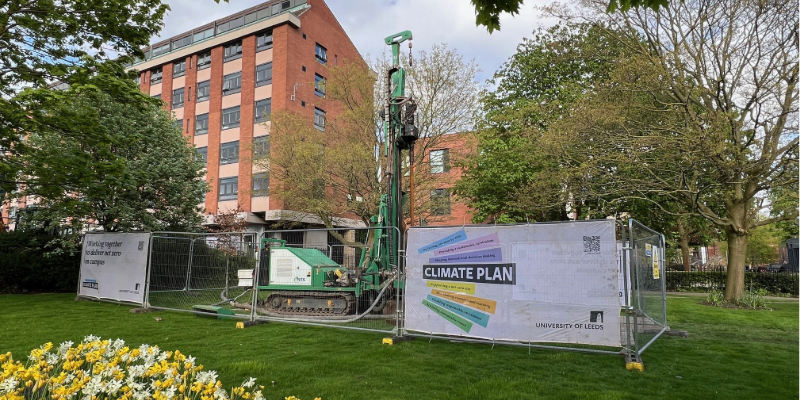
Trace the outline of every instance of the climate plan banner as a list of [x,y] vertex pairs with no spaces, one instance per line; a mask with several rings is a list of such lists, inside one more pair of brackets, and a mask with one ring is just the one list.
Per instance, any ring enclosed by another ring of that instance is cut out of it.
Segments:
[[617,246],[615,240],[615,221],[604,220],[553,224],[463,227],[416,227],[409,230],[407,258],[406,315],[406,330],[487,339],[620,346],[620,339]]
[[109,299],[142,304],[144,300],[145,284],[149,242],[150,233],[109,233],[105,234],[86,234],[83,241],[80,274],[80,283],[78,295],[82,296],[103,299]]

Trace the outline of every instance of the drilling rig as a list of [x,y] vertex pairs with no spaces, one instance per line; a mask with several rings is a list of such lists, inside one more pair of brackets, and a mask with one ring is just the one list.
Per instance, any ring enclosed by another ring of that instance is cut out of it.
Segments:
[[285,241],[272,238],[263,238],[261,244],[263,257],[268,257],[267,269],[268,283],[258,286],[259,290],[269,291],[268,297],[259,301],[258,311],[278,316],[329,317],[347,316],[356,313],[356,304],[366,304],[364,314],[380,311],[393,290],[402,290],[402,282],[397,279],[403,266],[400,260],[401,247],[405,242],[403,237],[402,187],[404,151],[413,156],[414,145],[419,135],[414,119],[417,107],[412,97],[405,92],[406,72],[400,64],[400,45],[408,40],[411,49],[412,32],[404,31],[385,38],[385,43],[392,48],[392,62],[385,75],[386,98],[384,108],[380,113],[383,123],[384,147],[381,152],[386,161],[383,167],[383,182],[386,186],[379,205],[378,215],[372,217],[367,243],[361,250],[359,263],[352,270],[338,264],[317,249],[287,247]]

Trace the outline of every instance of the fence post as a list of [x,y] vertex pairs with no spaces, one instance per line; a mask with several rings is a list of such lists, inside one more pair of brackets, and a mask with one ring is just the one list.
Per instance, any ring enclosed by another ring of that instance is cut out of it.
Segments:
[[[258,299],[258,290],[260,278],[260,243],[254,241],[254,249],[256,257],[255,258],[255,265],[253,277],[252,288],[253,293],[251,302],[251,306],[250,321],[255,321],[257,303]],[[254,240],[258,240],[258,236],[254,236]]]
[[152,257],[154,250],[153,246],[154,240],[154,236],[152,231],[149,236],[148,243],[148,258],[146,270],[145,284],[144,291],[143,299],[142,308],[148,308],[149,304],[149,290],[152,271]]
[[194,241],[197,240],[196,237],[195,239],[191,239],[190,244],[189,255],[188,259],[187,268],[186,283],[185,290],[187,293],[190,289],[191,275],[191,271],[193,263],[193,253]]

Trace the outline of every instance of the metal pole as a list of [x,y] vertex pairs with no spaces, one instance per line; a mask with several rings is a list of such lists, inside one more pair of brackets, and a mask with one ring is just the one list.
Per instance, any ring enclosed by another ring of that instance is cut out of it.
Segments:
[[150,285],[152,270],[153,241],[154,238],[153,233],[150,233],[148,241],[148,260],[146,268],[147,271],[146,276],[143,299],[142,308],[148,308],[149,304]]
[[193,253],[194,241],[198,239],[191,239],[190,244],[189,256],[188,259],[187,268],[186,281],[185,290],[187,293],[190,289],[191,272],[193,261]]
[[667,328],[667,320],[666,297],[666,281],[667,277],[666,272],[665,255],[664,257],[665,247],[665,238],[663,234],[660,235],[661,241],[660,252],[661,259],[659,264],[659,268],[664,268],[660,271],[659,271],[662,278],[661,281],[662,303],[663,326]]
[[[258,291],[260,276],[260,244],[255,247],[255,265],[253,277],[252,287],[253,293],[251,303],[251,310],[250,321],[255,321],[256,312],[258,297]],[[257,240],[257,236],[253,238]]]

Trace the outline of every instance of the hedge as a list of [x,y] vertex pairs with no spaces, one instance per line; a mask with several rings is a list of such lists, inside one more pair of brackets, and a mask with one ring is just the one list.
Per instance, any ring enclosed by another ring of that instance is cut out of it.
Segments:
[[80,251],[64,251],[59,254],[55,254],[52,248],[44,246],[57,237],[44,233],[31,231],[0,232],[0,293],[41,292],[73,292],[77,290],[80,262]]
[[[724,289],[725,283],[726,273],[721,271],[715,272],[700,272],[666,271],[666,287],[667,291],[694,291],[705,292],[711,289]],[[799,282],[800,275],[787,273],[779,273],[745,272],[745,289],[750,290],[764,289],[769,293],[773,295],[787,295],[798,296]]]

